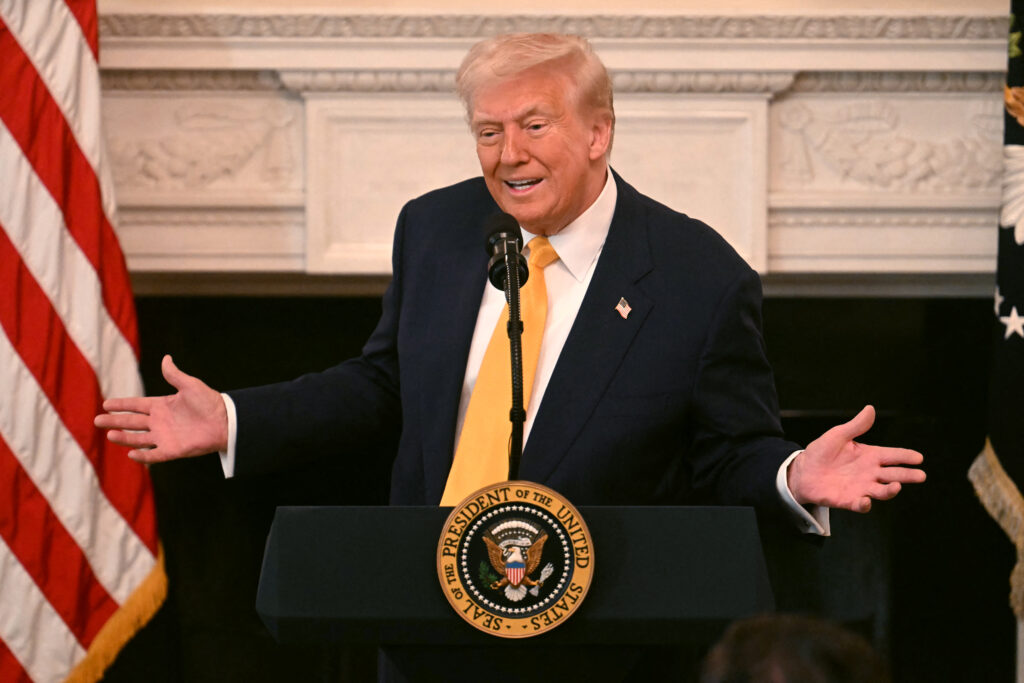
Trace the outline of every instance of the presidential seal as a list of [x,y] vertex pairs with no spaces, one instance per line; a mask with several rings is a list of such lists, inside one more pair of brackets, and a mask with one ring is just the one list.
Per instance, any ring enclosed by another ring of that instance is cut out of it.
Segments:
[[579,607],[588,591],[593,574],[594,556],[591,536],[579,512],[559,494],[545,486],[523,481],[509,481],[490,486],[473,493],[455,507],[446,522],[437,548],[437,568],[441,586],[448,601],[461,617],[478,629],[504,638],[522,638],[538,635],[564,622]]

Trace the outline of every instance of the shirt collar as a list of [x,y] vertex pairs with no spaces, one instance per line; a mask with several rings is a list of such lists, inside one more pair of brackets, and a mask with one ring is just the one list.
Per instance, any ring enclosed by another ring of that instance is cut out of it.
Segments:
[[[609,231],[617,199],[617,188],[612,174],[608,168],[604,187],[595,202],[577,218],[556,234],[548,238],[558,255],[560,260],[577,281],[583,282],[593,263],[601,252]],[[524,243],[528,244],[535,235],[522,229]]]

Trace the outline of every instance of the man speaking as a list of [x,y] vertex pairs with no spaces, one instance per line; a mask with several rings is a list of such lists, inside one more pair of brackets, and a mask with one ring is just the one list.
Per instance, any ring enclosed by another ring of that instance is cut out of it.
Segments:
[[485,221],[500,208],[521,225],[531,275],[523,291],[524,302],[524,448],[518,477],[554,488],[577,505],[720,504],[756,506],[762,513],[790,515],[802,529],[827,535],[827,507],[867,512],[873,499],[892,499],[903,484],[924,481],[919,452],[857,444],[875,417],[870,407],[801,450],[782,436],[773,381],[760,330],[761,285],[755,272],[712,229],[639,193],[608,167],[615,121],[610,77],[586,41],[576,36],[530,34],[493,37],[472,47],[456,77],[483,175],[409,201],[398,218],[393,250],[393,279],[384,297],[381,320],[358,358],[291,382],[220,394],[163,358],[164,377],[179,391],[172,396],[110,399],[96,422],[113,441],[132,447],[131,457],[149,463],[219,451],[228,476],[286,467],[302,459],[339,456],[359,468],[360,447],[383,433],[401,433],[391,477],[391,503],[401,505],[454,504],[470,492],[507,477],[510,387],[503,293],[487,285],[487,260],[481,232]]

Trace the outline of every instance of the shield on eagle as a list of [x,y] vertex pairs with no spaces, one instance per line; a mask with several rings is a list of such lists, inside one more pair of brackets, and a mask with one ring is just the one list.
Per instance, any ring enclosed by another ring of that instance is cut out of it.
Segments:
[[510,562],[505,564],[505,574],[509,582],[513,586],[518,586],[522,583],[525,573],[526,565],[521,562]]

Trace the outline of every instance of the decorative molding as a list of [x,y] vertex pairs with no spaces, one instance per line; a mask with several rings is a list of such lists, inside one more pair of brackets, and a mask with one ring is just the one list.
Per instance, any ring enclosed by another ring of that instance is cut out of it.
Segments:
[[785,212],[771,211],[768,220],[769,228],[945,228],[993,230],[998,213],[997,208],[990,211],[954,212],[950,211],[930,212],[921,211],[860,213],[844,208],[827,211],[795,211],[789,210]]
[[659,16],[613,15],[570,16],[492,15],[352,15],[348,16],[203,14],[185,15],[132,14],[106,14],[99,16],[100,38],[403,38],[474,38],[503,33],[542,31],[579,34],[594,38],[637,39],[651,40],[670,39],[866,40],[875,41],[933,40],[1006,40],[1008,18],[969,16],[841,16],[819,17],[795,16]]
[[102,86],[105,91],[279,91],[283,88],[277,72],[272,70],[125,70],[118,69],[101,71]]
[[279,75],[280,81],[287,90],[300,93],[317,92],[363,92],[372,93],[395,92],[435,92],[454,93],[455,70],[302,70],[300,71],[281,71]]
[[[613,71],[611,75],[616,94],[633,93],[778,93],[790,87],[795,77],[793,73],[765,72],[661,71]],[[317,92],[454,92],[455,70],[297,70],[280,72],[280,81],[287,90],[300,93]]]
[[821,92],[835,92],[854,93],[873,92],[978,93],[1001,92],[1006,74],[998,72],[801,72],[792,84],[792,92],[806,93]]
[[[611,70],[615,93],[687,93],[771,93],[775,95],[785,91],[804,93],[831,92],[856,93],[872,92],[979,93],[999,93],[1006,78],[1002,72],[802,72],[798,74],[781,72],[647,71]],[[102,71],[102,84],[106,91],[268,91],[319,92],[453,92],[455,70],[245,70],[135,70],[112,69]]]
[[207,272],[301,272],[304,268],[304,231],[305,213],[303,207],[289,208],[270,207],[252,208],[234,208],[207,206],[192,208],[162,205],[151,206],[138,205],[121,208],[118,235],[130,269],[134,272],[187,272],[191,274]]
[[777,94],[791,87],[795,78],[795,73],[777,72],[757,72],[667,71],[613,71],[611,73],[614,91],[618,94],[627,93],[764,93]]
[[771,211],[769,217],[769,271],[775,273],[916,273],[920,274],[965,273],[991,274],[995,268],[996,252],[993,236],[998,210],[944,208],[882,211],[838,205],[826,209]]
[[234,228],[241,226],[248,228],[285,228],[301,230],[304,226],[304,208],[298,207],[245,209],[241,208],[222,209],[213,207],[185,208],[151,208],[142,204],[126,206],[119,210],[119,226],[126,229],[147,226]]

